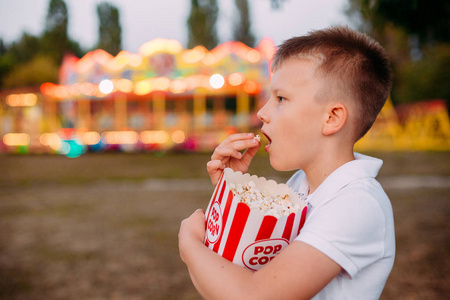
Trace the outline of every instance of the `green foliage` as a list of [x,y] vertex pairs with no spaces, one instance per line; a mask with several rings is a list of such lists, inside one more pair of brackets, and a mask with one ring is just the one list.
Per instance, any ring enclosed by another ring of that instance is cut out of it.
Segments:
[[415,61],[411,61],[403,66],[399,73],[400,84],[396,90],[396,98],[401,102],[417,101],[427,99],[450,99],[450,90],[449,86],[450,80],[450,44],[441,44],[434,47],[430,47],[424,50],[422,59]]
[[83,56],[85,52],[81,48],[77,42],[71,40],[67,35],[68,13],[66,5],[63,0],[50,0],[45,25],[45,30],[41,36],[37,37],[24,32],[21,38],[10,45],[6,45],[0,39],[0,88],[37,85],[47,81],[57,82],[58,67],[61,63],[64,55],[69,52],[79,57]]
[[418,36],[419,40],[422,45],[432,42],[450,42],[450,1],[446,0],[378,0],[374,8],[376,14],[392,22],[397,26],[401,27],[407,32]]
[[66,4],[63,0],[50,0],[46,21],[45,31],[41,39],[41,52],[53,58],[57,64],[60,64],[65,54],[69,52],[78,55],[81,51],[80,46],[75,42],[70,40],[67,33],[68,21],[68,12]]
[[53,60],[53,59],[47,56],[36,56],[29,61],[18,65],[10,72],[6,75],[3,81],[3,86],[7,88],[19,87],[28,86],[38,86],[45,82],[57,82],[58,76],[58,66]]
[[46,21],[45,26],[45,33],[57,33],[61,39],[67,38],[68,14],[67,6],[63,0],[50,0]]
[[97,13],[99,21],[99,41],[97,47],[106,51],[115,56],[120,52],[121,48],[121,28],[119,20],[119,10],[115,7],[108,3],[104,2],[97,6]]
[[13,64],[14,59],[13,55],[10,53],[6,52],[0,56],[0,88],[4,86],[4,84],[3,84],[5,76],[14,68],[14,62]]
[[216,26],[218,14],[218,7],[217,0],[191,0],[191,11],[187,21],[188,29],[188,47],[192,48],[200,44],[210,50],[218,45],[218,40]]
[[239,18],[237,22],[234,27],[233,35],[233,39],[241,42],[245,44],[250,47],[254,47],[255,42],[255,38],[251,30],[251,24],[249,14],[249,6],[247,0],[235,0],[235,4],[239,14]]
[[36,37],[25,32],[22,36],[20,40],[12,43],[7,52],[11,55],[12,63],[21,63],[25,62],[29,60],[34,56],[35,56],[37,51],[39,51],[41,44],[40,38]]
[[450,99],[449,70],[450,52],[450,0],[349,0],[349,6],[347,13],[355,21],[361,31],[365,32],[377,39],[385,48],[391,61],[394,75],[394,83],[392,91],[392,98],[395,103],[405,103],[427,99]]
[[41,40],[37,37],[30,35],[24,32],[21,39],[16,42],[14,42],[9,46],[3,44],[3,49],[0,58],[0,87],[4,87],[5,81],[6,76],[17,66],[25,63],[29,61],[40,51],[41,45]]

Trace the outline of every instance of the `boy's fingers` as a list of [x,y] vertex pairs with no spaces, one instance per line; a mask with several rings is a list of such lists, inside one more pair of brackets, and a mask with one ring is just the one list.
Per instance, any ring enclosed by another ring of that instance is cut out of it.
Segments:
[[220,161],[222,160],[212,160],[207,163],[207,170],[210,175],[215,175],[215,173],[222,171],[225,167],[225,165]]
[[229,157],[233,157],[237,159],[241,159],[242,155],[239,151],[249,148],[251,148],[255,147],[259,145],[259,143],[256,139],[250,138],[251,139],[248,138],[244,140],[238,140],[228,143],[229,144],[224,143],[218,146],[214,152],[211,158],[214,160],[218,159],[222,160],[224,158]]
[[197,215],[204,216],[205,213],[203,209],[199,208],[194,211],[193,215]]
[[242,155],[239,151],[239,150],[232,148],[234,147],[226,146],[218,146],[211,157],[212,160],[222,160],[226,158],[231,157],[239,159],[243,156]]
[[225,167],[221,161],[219,160],[212,160],[207,163],[207,170],[210,176],[212,184],[215,186],[217,183],[223,170]]
[[224,143],[230,143],[241,140],[249,139],[254,137],[254,134],[252,133],[239,133],[231,135],[225,139]]
[[254,156],[255,156],[259,149],[260,144],[259,142],[255,140],[256,141],[256,145],[252,147],[250,147],[245,151],[241,160],[242,160],[242,162],[248,166],[251,162]]
[[212,160],[208,162],[207,163],[207,170],[210,171],[210,170],[212,171],[224,169],[224,165],[222,164],[221,160]]

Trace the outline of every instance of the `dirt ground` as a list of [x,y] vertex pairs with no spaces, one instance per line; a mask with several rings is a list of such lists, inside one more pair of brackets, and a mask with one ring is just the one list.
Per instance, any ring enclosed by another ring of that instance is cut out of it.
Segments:
[[[157,153],[127,154],[110,153],[106,154],[88,154],[76,159],[47,155],[35,156],[3,155],[0,160],[0,299],[201,299],[190,282],[186,268],[178,257],[177,236],[180,221],[197,208],[206,208],[213,189],[209,182],[205,166],[210,154]],[[450,213],[450,153],[373,153],[385,161],[379,179],[391,199],[395,215],[397,248],[396,262],[381,299],[447,299],[450,294],[450,227],[447,221]],[[267,156],[258,155],[249,172],[284,182],[292,173],[278,173],[270,168]]]

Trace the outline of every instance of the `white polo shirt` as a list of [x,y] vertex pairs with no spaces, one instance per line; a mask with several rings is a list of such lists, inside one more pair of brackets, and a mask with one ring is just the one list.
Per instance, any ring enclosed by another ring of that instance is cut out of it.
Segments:
[[[340,265],[344,271],[334,279],[312,299],[378,299],[382,291],[393,266],[395,254],[395,239],[393,215],[391,204],[381,186],[375,179],[382,164],[382,160],[355,153],[355,160],[346,163],[330,174],[314,193],[308,196],[309,208],[305,224],[296,240],[304,242],[316,248],[328,256]],[[309,189],[308,181],[303,171],[298,171],[287,182],[288,186],[300,193],[307,194]]]

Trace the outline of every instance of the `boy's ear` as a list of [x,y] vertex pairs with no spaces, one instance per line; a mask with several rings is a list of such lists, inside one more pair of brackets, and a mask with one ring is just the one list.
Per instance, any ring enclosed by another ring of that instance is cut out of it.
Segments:
[[335,133],[341,130],[345,124],[347,120],[348,116],[348,112],[347,109],[344,104],[340,103],[336,103],[334,104],[329,106],[329,108],[327,112],[327,118],[325,122],[322,130],[323,134],[327,136]]

